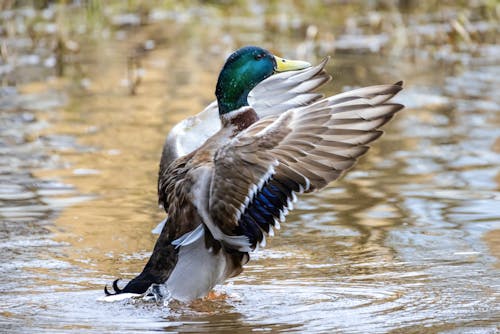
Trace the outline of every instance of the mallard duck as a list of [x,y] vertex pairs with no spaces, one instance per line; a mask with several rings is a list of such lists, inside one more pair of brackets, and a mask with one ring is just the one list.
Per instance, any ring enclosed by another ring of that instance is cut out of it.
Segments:
[[[202,143],[185,152],[164,153],[160,167],[158,186],[159,201],[167,212],[168,218],[154,247],[152,255],[141,273],[121,289],[113,282],[114,294],[127,293],[143,294],[148,291],[182,301],[190,301],[207,295],[214,286],[241,273],[243,265],[249,261],[249,254],[265,242],[265,236],[272,236],[296,200],[296,195],[320,190],[343,174],[368,150],[367,144],[378,138],[383,133],[378,129],[390,120],[404,106],[387,102],[402,89],[402,83],[367,87],[325,98],[313,97],[306,103],[299,103],[265,115],[266,97],[263,90],[259,103],[262,107],[261,116],[249,102],[250,92],[260,83],[277,72],[303,70],[311,65],[305,62],[284,60],[261,48],[252,46],[239,49],[229,57],[220,73],[215,91],[221,127]],[[306,81],[320,73],[322,83],[330,78],[322,74],[324,62],[315,68],[320,70]],[[269,84],[267,97],[272,101],[280,98],[272,90],[273,86]],[[277,109],[282,103],[269,103]],[[283,93],[295,91],[282,88]],[[113,294],[105,288],[106,295]]]

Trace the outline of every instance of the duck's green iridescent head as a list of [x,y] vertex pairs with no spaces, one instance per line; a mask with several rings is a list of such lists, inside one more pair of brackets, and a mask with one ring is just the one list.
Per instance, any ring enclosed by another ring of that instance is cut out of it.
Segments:
[[247,99],[249,93],[256,85],[276,72],[280,72],[303,69],[312,66],[308,63],[303,61],[294,61],[282,59],[273,55],[268,51],[259,47],[251,46],[247,46],[238,50],[229,56],[219,76],[215,93],[218,101],[219,111],[221,115],[248,105]]

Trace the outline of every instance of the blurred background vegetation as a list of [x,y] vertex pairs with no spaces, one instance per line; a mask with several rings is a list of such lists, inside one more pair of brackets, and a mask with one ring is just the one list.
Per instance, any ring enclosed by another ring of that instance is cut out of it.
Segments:
[[[130,46],[127,55],[128,61],[130,92],[135,94],[135,87],[140,81],[140,58],[150,50],[160,47],[176,47],[178,39],[193,39],[194,27],[202,28],[203,34],[199,39],[209,43],[210,48],[202,51],[207,54],[227,53],[243,44],[256,43],[301,58],[322,57],[327,54],[344,53],[360,54],[371,53],[395,57],[397,61],[417,62],[421,60],[451,64],[467,64],[479,53],[495,51],[481,46],[498,44],[499,35],[500,2],[496,0],[444,1],[391,0],[369,1],[314,0],[308,1],[214,1],[190,0],[186,1],[156,0],[152,1],[46,0],[2,0],[1,5],[0,24],[0,79],[5,87],[33,80],[33,76],[62,75],[67,71],[80,81],[86,76],[85,49],[93,49],[107,40],[125,40],[137,30],[155,26],[154,31],[144,40]],[[45,71],[26,70],[26,66],[41,64]],[[296,41],[292,51],[286,42],[291,39]]]

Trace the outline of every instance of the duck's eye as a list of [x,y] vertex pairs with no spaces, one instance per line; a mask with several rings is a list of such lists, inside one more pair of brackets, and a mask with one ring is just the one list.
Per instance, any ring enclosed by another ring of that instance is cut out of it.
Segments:
[[255,56],[255,60],[259,60],[263,58],[265,55],[263,54],[258,54],[256,55]]

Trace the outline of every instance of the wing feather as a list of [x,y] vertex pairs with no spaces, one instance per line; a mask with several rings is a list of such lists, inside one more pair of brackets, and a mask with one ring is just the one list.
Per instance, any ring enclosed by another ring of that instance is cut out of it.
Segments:
[[[391,85],[382,85],[363,88],[324,99],[304,107],[294,108],[278,116],[272,116],[257,122],[235,137],[227,144],[217,150],[214,160],[214,169],[208,211],[213,222],[222,232],[222,240],[227,246],[246,251],[253,249],[264,240],[265,233],[272,231],[271,226],[278,227],[278,221],[283,220],[296,197],[295,193],[311,192],[322,188],[339,177],[355,164],[356,160],[368,150],[367,144],[378,138],[382,133],[379,128],[389,121],[395,113],[403,108],[401,104],[385,103],[402,89],[402,83]],[[230,243],[237,236],[247,238],[247,244],[242,249],[241,238],[235,244]]]

